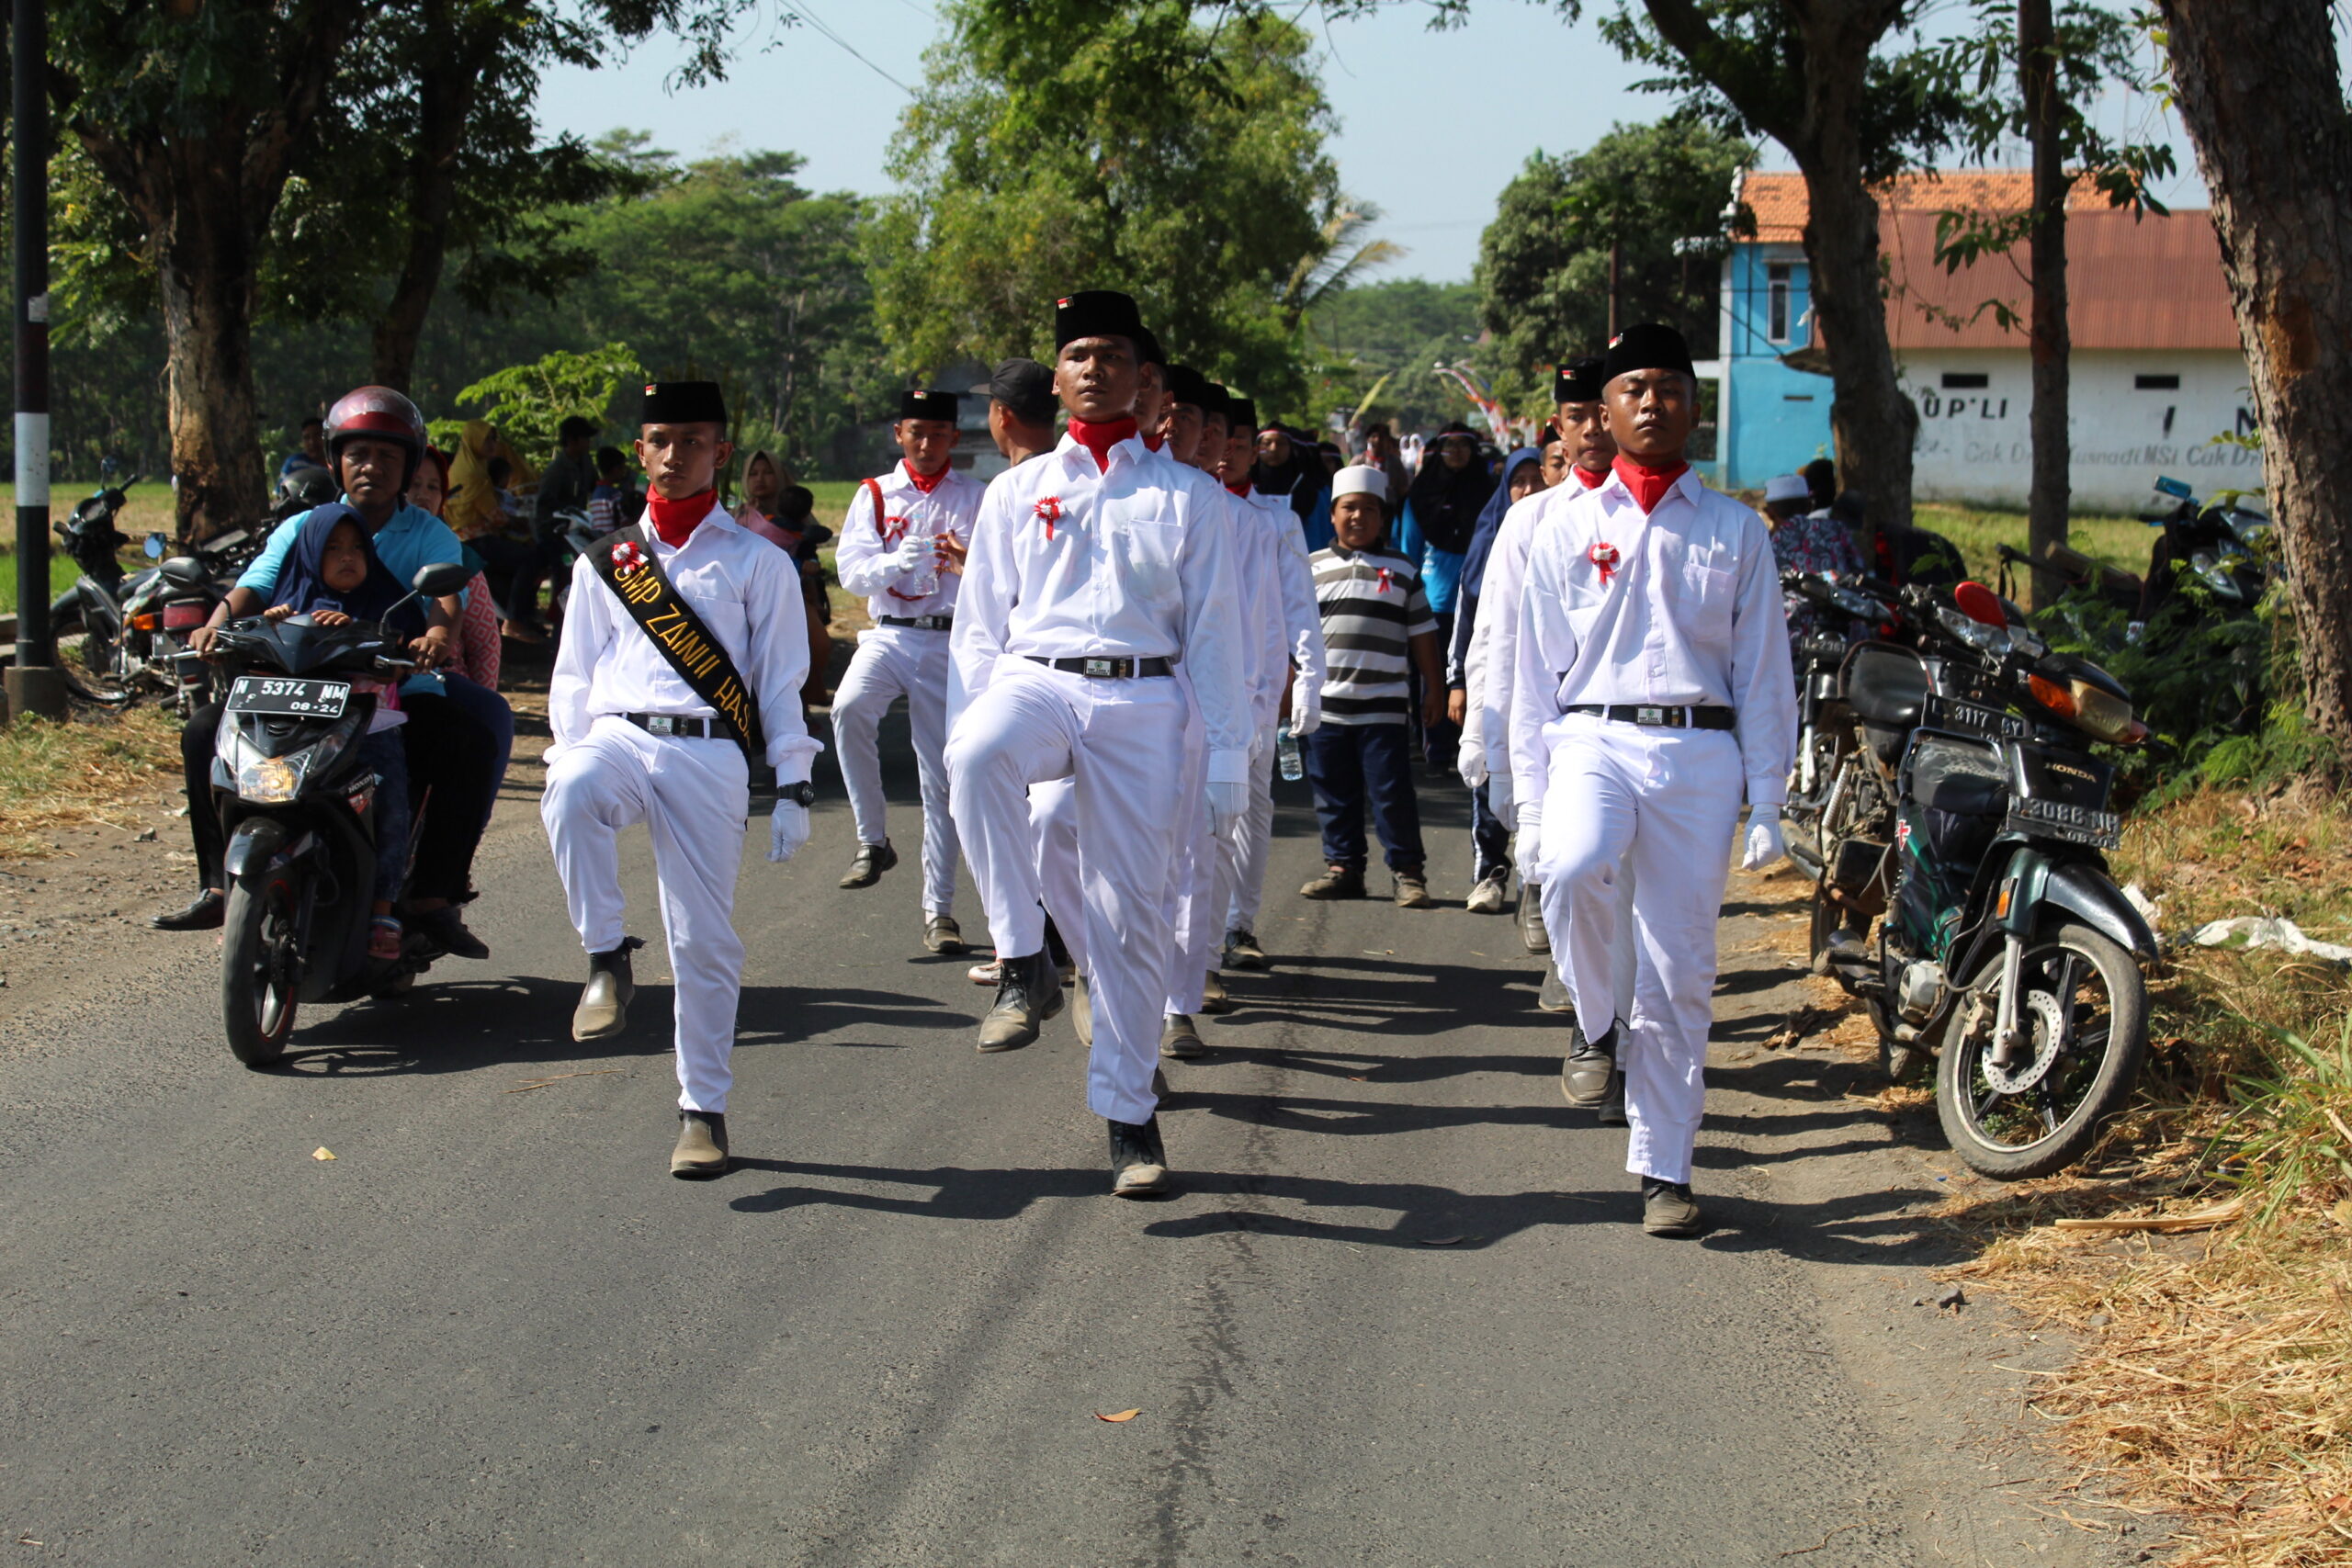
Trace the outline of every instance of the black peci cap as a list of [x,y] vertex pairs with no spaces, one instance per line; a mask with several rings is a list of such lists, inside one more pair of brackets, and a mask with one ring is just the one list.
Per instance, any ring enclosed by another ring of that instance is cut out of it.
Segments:
[[1605,380],[1602,374],[1603,361],[1600,356],[1586,355],[1555,367],[1554,400],[1555,404],[1585,403],[1599,401]]
[[1139,328],[1133,339],[1135,344],[1139,363],[1158,366],[1165,372],[1169,363],[1159,342],[1148,328]]
[[1200,408],[1205,406],[1208,382],[1197,370],[1186,366],[1168,366],[1167,381],[1168,395],[1173,402]]
[[1259,432],[1258,418],[1253,400],[1228,392],[1227,408],[1229,424],[1236,430],[1249,430],[1253,435]]
[[972,390],[1005,406],[1016,419],[1032,425],[1052,424],[1057,404],[1050,368],[1031,359],[1017,357],[1001,361],[994,368],[989,381]]
[[1629,372],[1651,369],[1668,369],[1694,377],[1694,367],[1686,340],[1679,331],[1665,324],[1651,322],[1631,326],[1611,342],[1601,371],[1603,384]]
[[1208,381],[1203,378],[1201,407],[1205,418],[1229,419],[1232,399],[1224,385]]
[[641,424],[709,423],[724,425],[729,421],[719,384],[712,381],[675,381],[647,384],[644,388]]
[[954,424],[957,417],[959,403],[956,394],[946,391],[911,389],[901,392],[897,419],[941,421]]
[[[1083,290],[1057,300],[1055,311],[1055,342],[1057,350],[1078,339],[1100,336],[1122,336],[1135,344],[1140,355],[1150,334],[1144,328],[1136,300],[1127,294],[1111,290]],[[1150,348],[1157,351],[1157,340],[1150,340]]]

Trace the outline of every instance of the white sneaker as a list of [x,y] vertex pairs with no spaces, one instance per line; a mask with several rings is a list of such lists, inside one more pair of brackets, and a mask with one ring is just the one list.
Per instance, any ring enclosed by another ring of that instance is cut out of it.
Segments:
[[1466,911],[1483,914],[1498,914],[1505,910],[1507,873],[1496,873],[1478,882],[1465,902]]

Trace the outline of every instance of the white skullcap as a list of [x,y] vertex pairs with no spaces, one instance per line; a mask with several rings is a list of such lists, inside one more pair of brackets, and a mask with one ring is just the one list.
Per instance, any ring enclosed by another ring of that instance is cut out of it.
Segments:
[[1806,500],[1811,498],[1811,489],[1807,481],[1799,475],[1786,474],[1770,478],[1765,488],[1764,497],[1767,503],[1796,500]]
[[1388,492],[1387,477],[1382,468],[1369,465],[1355,465],[1340,468],[1333,478],[1332,495],[1334,500],[1351,494],[1370,494],[1385,503]]

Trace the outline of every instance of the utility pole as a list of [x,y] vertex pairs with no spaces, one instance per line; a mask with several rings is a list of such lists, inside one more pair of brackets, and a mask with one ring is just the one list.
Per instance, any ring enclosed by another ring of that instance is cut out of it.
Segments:
[[[2031,154],[2030,287],[2030,346],[2031,388],[2029,553],[2039,562],[2068,542],[2071,502],[2069,407],[2071,347],[2065,243],[2068,178],[2064,164],[2063,120],[2051,0],[2018,0],[2018,64]],[[2031,608],[2045,608],[2064,586],[2056,573],[2036,569],[2030,575]]]
[[48,335],[47,184],[50,118],[45,78],[45,17],[42,0],[13,0],[11,28],[16,277],[16,415],[14,427],[18,609],[15,662],[5,673],[8,714],[62,718],[66,714],[65,687],[54,663],[54,643],[49,618],[50,536],[50,403]]

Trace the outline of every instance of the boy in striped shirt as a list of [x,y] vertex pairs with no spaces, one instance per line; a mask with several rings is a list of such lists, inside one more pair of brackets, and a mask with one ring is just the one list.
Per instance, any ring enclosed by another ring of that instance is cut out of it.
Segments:
[[1310,899],[1363,897],[1368,852],[1363,818],[1367,803],[1395,880],[1395,902],[1403,908],[1431,908],[1410,763],[1408,660],[1420,670],[1425,727],[1443,720],[1445,694],[1438,648],[1438,627],[1413,564],[1386,544],[1386,477],[1379,468],[1361,465],[1341,469],[1334,479],[1330,517],[1336,542],[1309,558],[1328,653],[1321,727],[1305,737],[1306,771],[1315,791],[1328,870],[1300,891]]

